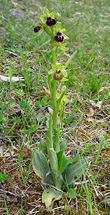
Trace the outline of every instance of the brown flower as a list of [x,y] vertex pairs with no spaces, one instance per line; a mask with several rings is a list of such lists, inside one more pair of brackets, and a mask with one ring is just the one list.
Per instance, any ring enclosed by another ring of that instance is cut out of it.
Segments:
[[46,22],[47,26],[51,26],[56,24],[56,20],[51,18],[52,17],[48,17]]
[[60,71],[56,71],[54,74],[54,79],[59,81],[63,79],[64,76],[62,72],[59,70]]
[[34,31],[35,33],[39,31],[41,28],[40,26],[36,26],[34,29]]
[[58,33],[54,36],[54,40],[57,42],[63,42],[64,41],[64,37],[61,32],[56,32]]

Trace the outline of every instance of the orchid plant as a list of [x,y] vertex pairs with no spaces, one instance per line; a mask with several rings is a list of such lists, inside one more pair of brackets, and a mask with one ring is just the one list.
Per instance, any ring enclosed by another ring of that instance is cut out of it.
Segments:
[[[57,58],[64,55],[68,49],[66,46],[67,45],[64,41],[69,38],[64,34],[65,30],[61,25],[60,18],[60,14],[58,13],[54,14],[53,12],[49,13],[48,9],[43,9],[43,13],[40,17],[41,22],[34,28],[34,32],[40,32],[38,33],[46,32],[49,36],[51,40],[51,45],[52,63],[49,71],[48,72],[48,86],[49,88],[48,93],[52,102],[52,106],[53,114],[50,113],[49,122],[49,126],[48,131],[46,135],[46,150],[41,150],[41,146],[40,148],[35,150],[33,158],[32,163],[33,168],[37,176],[39,176],[45,184],[49,185],[50,187],[44,190],[42,196],[42,202],[44,202],[47,208],[51,208],[55,200],[59,200],[62,196],[63,192],[62,187],[65,185],[69,197],[75,197],[75,191],[71,187],[76,177],[82,176],[86,167],[86,162],[77,155],[76,155],[71,159],[67,159],[65,155],[66,142],[63,139],[60,134],[63,127],[64,110],[65,110],[66,103],[70,102],[68,97],[69,96],[65,95],[66,90],[66,86],[64,84],[67,79],[67,72],[66,70],[76,53],[76,50],[69,58],[65,65],[63,65],[59,62],[57,62]],[[60,124],[57,123],[58,116],[60,116]],[[60,87],[60,92],[59,90]]]

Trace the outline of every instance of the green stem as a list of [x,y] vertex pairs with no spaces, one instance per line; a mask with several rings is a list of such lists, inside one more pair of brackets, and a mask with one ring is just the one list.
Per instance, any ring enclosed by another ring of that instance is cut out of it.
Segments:
[[54,42],[54,33],[52,28],[51,42],[51,50],[53,62],[54,65],[56,65],[56,56]]
[[[56,80],[53,79],[52,81],[51,88],[51,95],[52,99],[53,113],[53,129],[56,130],[57,130],[57,117],[58,111],[57,110],[56,95]],[[56,63],[56,56],[54,44],[54,39],[53,30],[52,28],[51,43],[51,50],[53,62],[54,66]]]

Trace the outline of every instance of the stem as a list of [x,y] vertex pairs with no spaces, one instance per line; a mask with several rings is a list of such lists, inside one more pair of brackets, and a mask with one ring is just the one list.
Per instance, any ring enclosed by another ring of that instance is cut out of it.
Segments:
[[53,80],[52,83],[52,99],[53,113],[53,129],[56,130],[57,130],[57,117],[58,111],[57,113],[56,99],[56,80]]
[[59,138],[60,133],[60,129],[58,127],[57,131],[57,135],[56,146],[56,152],[59,152],[60,151]]
[[53,62],[54,65],[56,65],[56,56],[54,42],[54,29],[52,28],[51,42],[51,50]]
[[[52,99],[53,113],[53,129],[56,130],[57,130],[57,113],[58,115],[56,100],[56,80],[53,79],[52,81],[51,88],[51,95]],[[53,30],[52,28],[51,43],[51,50],[53,62],[54,66],[56,63],[56,56],[54,44],[54,38],[53,40],[54,37]]]

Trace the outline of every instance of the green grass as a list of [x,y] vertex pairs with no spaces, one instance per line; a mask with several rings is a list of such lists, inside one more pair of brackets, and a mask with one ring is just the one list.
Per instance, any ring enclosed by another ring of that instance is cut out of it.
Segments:
[[[93,154],[95,158],[95,163],[97,171],[100,169],[100,160],[108,160],[106,148],[99,139],[102,130],[104,133],[103,137],[107,144],[108,147],[110,140],[109,126],[110,104],[110,49],[110,21],[109,17],[110,11],[110,0],[81,0],[77,1],[59,0],[54,1],[50,0],[46,1],[42,0],[22,1],[15,7],[11,0],[5,0],[1,2],[2,6],[0,10],[0,75],[9,76],[11,81],[12,76],[24,76],[24,82],[15,83],[9,82],[11,83],[0,82],[0,136],[3,138],[7,138],[7,143],[6,148],[11,145],[16,147],[17,141],[19,139],[18,148],[19,150],[21,146],[27,145],[31,149],[39,144],[41,136],[44,136],[46,128],[48,115],[47,110],[51,105],[49,100],[43,91],[43,87],[47,87],[47,71],[50,67],[51,63],[51,58],[49,50],[49,39],[47,35],[43,34],[39,35],[34,33],[33,29],[37,24],[39,20],[39,16],[44,8],[45,6],[50,10],[61,12],[63,27],[67,29],[66,33],[69,37],[68,46],[70,56],[76,49],[77,52],[67,71],[68,73],[67,92],[70,96],[71,104],[67,106],[64,121],[64,133],[66,128],[70,132],[69,134],[78,145],[85,154],[84,146],[88,146],[88,150],[87,153],[92,156],[93,161]],[[84,193],[91,208],[90,211],[94,210],[94,215],[97,210],[102,211],[101,205],[103,204],[103,200],[98,202],[94,200],[95,198],[92,194],[90,180],[88,186],[85,175],[84,181],[85,181]],[[99,110],[96,106],[92,107],[94,110],[94,116],[90,116],[96,121],[91,124],[87,124],[85,115],[88,113],[91,106],[91,101],[94,101],[96,105],[100,101],[102,101],[102,106]],[[17,12],[19,15],[15,21],[14,18],[10,13],[12,11]],[[72,152],[76,150],[75,146],[71,146],[70,148]],[[8,215],[9,205],[8,208],[5,200],[5,206]],[[21,202],[21,211],[24,210],[23,202]],[[66,56],[60,61],[66,62],[67,58]],[[107,212],[109,207],[104,205],[104,206]],[[101,177],[103,186],[105,183]],[[89,146],[92,147],[92,154]],[[102,152],[105,148],[105,154]],[[95,170],[93,170],[95,179]],[[99,184],[100,190],[102,186]],[[8,19],[5,18],[7,14]]]

